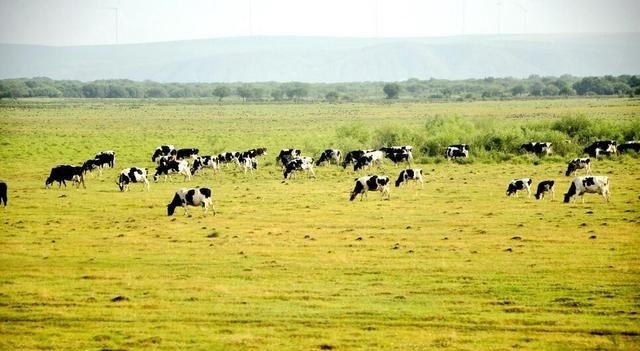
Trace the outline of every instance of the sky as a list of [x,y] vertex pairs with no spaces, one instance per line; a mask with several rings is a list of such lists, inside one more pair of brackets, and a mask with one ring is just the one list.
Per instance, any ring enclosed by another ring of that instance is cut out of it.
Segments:
[[0,43],[7,43],[62,46],[126,44],[227,37],[258,36],[403,37],[430,37],[487,34],[588,33],[640,32],[640,0],[0,0]]

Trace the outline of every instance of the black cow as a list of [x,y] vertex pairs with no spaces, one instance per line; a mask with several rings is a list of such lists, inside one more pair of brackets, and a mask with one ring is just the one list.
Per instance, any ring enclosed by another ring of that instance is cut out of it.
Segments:
[[210,207],[215,215],[216,213],[213,203],[211,189],[195,187],[196,188],[185,188],[178,190],[175,194],[171,203],[167,205],[167,212],[168,216],[173,216],[176,207],[181,206],[184,208],[185,214],[191,216],[188,210],[188,206],[200,207],[204,207],[204,213],[205,215]]
[[469,145],[465,144],[456,144],[454,145],[449,145],[445,151],[445,157],[446,159],[467,158],[469,154]]
[[640,153],[640,141],[629,141],[624,143],[617,147],[618,152],[623,153],[630,151],[633,151],[637,153]]
[[280,163],[284,168],[291,161],[297,157],[301,156],[301,150],[297,149],[293,149],[292,148],[288,149],[282,149],[276,159],[276,163]]
[[3,181],[0,181],[0,204],[3,204],[4,208],[6,208],[8,204],[8,188],[7,184]]
[[530,187],[532,183],[532,179],[530,178],[522,178],[520,179],[515,179],[511,181],[508,185],[507,191],[506,194],[507,196],[511,196],[515,194],[516,197],[518,197],[517,191],[524,190],[526,190],[529,198],[531,194]]
[[241,158],[248,157],[252,159],[253,159],[260,156],[267,155],[267,148],[255,148],[242,152],[240,156]]
[[554,184],[555,184],[554,180],[545,180],[543,181],[542,181],[538,184],[536,194],[534,194],[535,198],[539,200],[543,199],[545,194],[545,193],[550,192],[551,194],[551,199],[553,200],[555,196],[554,188]]
[[159,158],[162,156],[170,156],[175,157],[177,152],[174,146],[172,145],[163,145],[156,148],[151,158],[152,162],[158,162]]
[[375,151],[376,150],[369,149],[367,150],[354,150],[347,153],[342,164],[343,168],[346,169],[346,167],[350,164],[355,164],[364,154]]
[[411,151],[405,150],[401,150],[401,151],[390,153],[386,153],[385,156],[389,159],[395,164],[402,162],[404,162],[408,164],[410,164],[410,162],[413,158]]
[[149,188],[149,183],[147,179],[148,169],[144,168],[135,167],[131,167],[122,170],[119,176],[117,184],[118,184],[120,191],[129,191],[129,183],[143,183],[142,191],[146,188],[148,192]]
[[372,176],[365,176],[355,179],[355,185],[354,189],[350,194],[350,201],[353,201],[360,193],[362,202],[363,197],[367,197],[367,191],[381,191],[381,196],[384,200],[384,198],[389,199],[390,197],[389,181],[390,181],[389,177],[383,176],[374,175]]
[[96,154],[94,158],[96,162],[96,164],[102,168],[106,165],[112,169],[115,165],[115,155],[116,157],[115,151],[111,150],[106,150],[108,151],[103,151]]
[[617,142],[612,140],[603,140],[594,142],[589,146],[582,151],[592,157],[596,158],[601,155],[609,156],[617,154]]
[[64,184],[66,188],[66,181],[73,181],[77,189],[81,183],[83,188],[87,188],[84,182],[84,175],[83,166],[60,165],[51,169],[50,175],[45,182],[45,188],[49,188],[53,183],[54,181],[59,183],[59,187]]
[[552,150],[552,143],[550,142],[530,142],[521,145],[521,151],[530,153],[534,153],[538,155],[547,155],[551,154]]
[[329,164],[333,161],[337,164],[339,164],[342,158],[342,154],[340,150],[336,149],[326,149],[320,156],[320,157],[316,162],[316,166],[318,166],[323,163]]
[[177,160],[181,160],[187,158],[193,158],[197,157],[199,153],[199,149],[197,148],[185,148],[177,150],[176,154],[176,158]]

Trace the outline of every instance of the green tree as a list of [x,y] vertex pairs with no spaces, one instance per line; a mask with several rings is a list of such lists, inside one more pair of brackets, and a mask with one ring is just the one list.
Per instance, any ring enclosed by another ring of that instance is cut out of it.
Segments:
[[213,91],[213,96],[214,96],[218,97],[219,101],[228,96],[231,95],[231,91],[228,87],[224,86],[218,86],[220,87],[216,87]]
[[334,102],[338,100],[339,99],[339,95],[338,93],[334,91],[329,91],[325,96],[325,100],[329,102]]
[[400,90],[400,86],[396,83],[388,83],[383,86],[383,91],[385,94],[387,99],[397,99],[399,95]]

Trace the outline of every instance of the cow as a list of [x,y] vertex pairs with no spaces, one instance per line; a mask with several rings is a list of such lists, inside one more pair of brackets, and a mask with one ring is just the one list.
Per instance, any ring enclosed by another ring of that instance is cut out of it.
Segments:
[[85,174],[92,171],[97,169],[99,172],[100,177],[102,174],[102,167],[96,159],[90,159],[86,161],[85,161],[82,166],[83,172]]
[[379,149],[379,150],[384,152],[385,154],[388,153],[396,153],[400,152],[407,151],[411,152],[413,148],[409,145],[404,145],[406,146],[399,146],[383,147]]
[[602,195],[605,203],[609,202],[610,198],[609,181],[608,177],[604,176],[583,176],[581,177],[577,177],[573,180],[567,193],[564,194],[564,203],[572,202],[572,198],[575,201],[574,197],[579,196],[582,198],[582,203],[584,203],[584,193],[597,193]]
[[346,169],[346,167],[350,164],[355,164],[358,160],[361,157],[365,154],[371,152],[376,151],[372,149],[366,149],[364,150],[355,150],[351,151],[346,154],[343,162],[342,163],[343,168]]
[[308,178],[315,177],[315,173],[313,169],[313,162],[312,158],[308,157],[298,157],[293,159],[287,163],[284,172],[284,177],[285,181],[298,171],[306,170]]
[[624,153],[629,151],[633,151],[637,153],[640,153],[640,141],[627,141],[617,147],[617,151],[620,153]]
[[182,160],[186,158],[195,158],[197,157],[199,153],[199,149],[197,148],[181,148],[183,149],[178,149],[176,152],[176,160]]
[[251,174],[255,170],[257,170],[257,162],[255,159],[248,156],[242,156],[238,159],[236,159],[237,166],[246,174],[248,170]]
[[198,170],[206,168],[210,168],[214,170],[214,173],[218,171],[218,162],[216,157],[212,156],[198,156],[194,161],[190,170],[192,175],[195,175]]
[[445,158],[448,159],[467,158],[469,154],[469,146],[466,144],[457,144],[453,145],[449,145],[446,149],[445,152]]
[[110,168],[114,168],[115,164],[116,155],[115,151],[111,150],[105,150],[107,151],[102,151],[96,154],[94,158],[96,164],[102,168],[106,165]]
[[146,189],[148,191],[150,187],[149,183],[147,179],[148,169],[146,168],[133,167],[129,168],[126,168],[122,170],[118,178],[117,184],[118,184],[120,191],[129,191],[129,183],[143,183],[142,190]]
[[255,148],[242,152],[240,156],[241,157],[249,157],[253,159],[258,157],[260,156],[267,155],[267,148]]
[[216,213],[212,198],[212,190],[205,187],[201,188],[199,187],[194,188],[183,188],[178,190],[175,194],[172,201],[167,206],[167,212],[168,216],[172,216],[175,212],[175,208],[179,206],[183,207],[185,215],[191,216],[188,209],[188,206],[200,207],[204,207],[204,214],[206,214],[211,207],[214,216]]
[[411,151],[407,150],[402,150],[400,151],[389,153],[385,153],[385,157],[389,159],[395,164],[402,162],[404,162],[408,164],[408,166],[413,158]]
[[0,181],[0,204],[2,204],[4,208],[6,208],[8,204],[8,187],[5,181]]
[[539,156],[544,155],[548,155],[552,153],[552,142],[530,142],[521,145],[520,150],[524,152],[533,153]]
[[522,190],[526,190],[528,194],[528,198],[530,197],[531,193],[531,192],[530,188],[532,183],[532,179],[530,178],[522,178],[518,179],[513,179],[508,185],[507,192],[506,190],[506,195],[509,196],[516,195],[514,196],[518,197],[517,191]]
[[373,176],[365,176],[355,179],[355,185],[354,189],[350,194],[350,201],[353,201],[360,193],[361,197],[361,202],[367,195],[367,191],[381,191],[381,199],[390,199],[389,177],[385,176],[371,175]]
[[154,181],[158,181],[161,175],[165,175],[164,180],[166,182],[168,176],[171,181],[170,175],[174,173],[182,174],[185,180],[191,180],[192,173],[186,160],[175,161],[175,160],[162,161],[156,169],[156,173],[154,175]]
[[162,145],[158,147],[157,147],[152,155],[152,159],[151,157],[152,162],[156,162],[157,163],[160,157],[163,156],[168,156],[175,157],[177,153],[176,148],[172,145]]
[[327,165],[331,164],[332,160],[334,163],[339,164],[342,158],[342,154],[340,150],[336,149],[326,149],[320,156],[320,157],[316,162],[316,166],[318,166],[323,163],[326,163]]
[[585,169],[585,174],[591,174],[591,169],[590,167],[591,163],[589,158],[577,158],[570,161],[569,161],[565,175],[570,176],[579,169]]
[[365,170],[364,169],[374,164],[382,165],[383,161],[384,155],[383,151],[379,150],[368,152],[361,156],[354,165],[354,171],[357,171],[361,169]]
[[217,155],[217,161],[219,165],[225,164],[228,168],[229,164],[237,164],[238,159],[240,158],[241,154],[240,152],[234,152],[223,152]]
[[617,142],[612,140],[602,140],[593,142],[589,147],[584,148],[583,152],[591,157],[596,158],[601,155],[609,156],[617,154]]
[[554,180],[545,180],[543,181],[542,181],[538,184],[536,194],[534,194],[535,198],[538,200],[540,200],[544,198],[545,193],[549,192],[551,195],[551,199],[553,200],[555,196],[554,188],[554,184],[555,184]]
[[84,182],[84,171],[82,166],[63,165],[59,165],[53,168],[52,168],[49,176],[45,182],[45,188],[50,188],[54,181],[59,183],[59,188],[64,184],[66,189],[66,181],[73,181],[73,182],[77,189],[81,183],[86,190],[86,186]]
[[280,163],[284,168],[291,161],[301,155],[301,151],[302,150],[289,148],[290,149],[282,149],[276,159],[276,163]]
[[400,172],[398,178],[395,182],[396,187],[400,187],[400,185],[404,184],[408,184],[409,180],[413,180],[417,183],[420,183],[422,189],[423,187],[423,173],[421,168],[414,168],[410,169],[405,169]]

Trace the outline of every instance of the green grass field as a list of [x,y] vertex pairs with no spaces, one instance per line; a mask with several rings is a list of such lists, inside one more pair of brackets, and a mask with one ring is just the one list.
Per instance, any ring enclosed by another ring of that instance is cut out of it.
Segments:
[[[364,104],[220,105],[208,102],[43,100],[0,103],[0,178],[9,184],[9,207],[0,213],[0,350],[128,350],[151,349],[178,350],[435,350],[640,350],[640,205],[640,159],[628,155],[593,162],[593,174],[610,176],[613,201],[606,205],[598,195],[585,195],[585,203],[563,204],[562,197],[572,178],[565,177],[566,160],[557,156],[539,161],[522,155],[511,162],[419,163],[427,179],[423,190],[413,185],[391,191],[391,201],[380,201],[380,193],[370,193],[367,201],[347,201],[356,173],[334,166],[316,168],[317,180],[301,175],[285,184],[273,160],[280,148],[297,147],[314,158],[321,149],[355,143],[339,139],[338,128],[364,124],[373,137],[377,128],[398,124],[420,132],[428,116],[460,116],[475,122],[490,121],[514,128],[541,120],[553,120],[569,115],[629,120],[640,118],[640,101],[627,99],[416,104]],[[257,173],[244,175],[231,169],[195,176],[192,181],[152,182],[149,193],[134,183],[129,192],[120,193],[114,181],[120,169],[132,166],[153,167],[150,157],[155,146],[168,142],[180,147],[199,147],[202,155],[267,146],[270,154],[262,159]],[[44,181],[53,165],[80,162],[107,148],[117,151],[117,168],[86,177],[87,189],[44,189]],[[166,205],[179,187],[196,185],[212,187],[218,215],[205,216],[195,207],[189,219],[180,208],[172,218],[166,216]],[[515,177],[557,180],[555,201],[505,197],[506,184]],[[387,164],[375,172],[396,178],[401,167]]]

